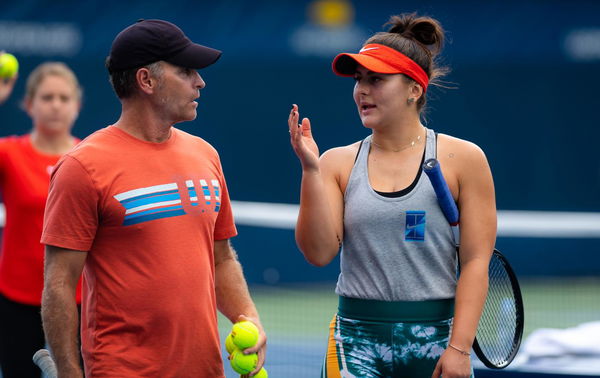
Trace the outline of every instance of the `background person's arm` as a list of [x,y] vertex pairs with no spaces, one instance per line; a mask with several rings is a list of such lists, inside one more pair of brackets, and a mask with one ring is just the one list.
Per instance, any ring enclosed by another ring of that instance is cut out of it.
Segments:
[[[13,89],[18,77],[18,63],[15,58],[11,56],[13,61],[12,67],[5,71],[5,73],[10,71],[14,72],[14,75],[7,77],[0,77],[0,105],[6,101],[12,92]],[[6,52],[0,49],[0,57]]]

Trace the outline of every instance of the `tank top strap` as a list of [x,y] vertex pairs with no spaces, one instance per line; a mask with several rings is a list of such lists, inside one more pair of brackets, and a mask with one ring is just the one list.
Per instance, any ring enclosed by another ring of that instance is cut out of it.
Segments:
[[425,159],[426,162],[429,159],[433,159],[433,158],[437,159],[437,136],[434,130],[426,128],[426,136]]
[[366,163],[370,149],[372,135],[369,135],[365,138],[364,138],[361,144],[359,153],[356,160],[356,164],[360,166]]

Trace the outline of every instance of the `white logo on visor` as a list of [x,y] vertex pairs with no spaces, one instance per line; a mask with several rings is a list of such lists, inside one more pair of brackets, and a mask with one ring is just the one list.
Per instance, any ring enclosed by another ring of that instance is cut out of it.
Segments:
[[364,48],[359,51],[359,53],[360,53],[371,50],[378,49],[378,47],[373,47],[369,48]]

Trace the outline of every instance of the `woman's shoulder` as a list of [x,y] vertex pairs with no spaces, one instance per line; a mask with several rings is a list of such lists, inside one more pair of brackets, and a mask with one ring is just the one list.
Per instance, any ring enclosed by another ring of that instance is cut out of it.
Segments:
[[23,135],[12,135],[0,137],[0,150],[20,150],[29,146],[29,134],[25,134]]
[[489,164],[486,156],[484,152],[478,145],[473,142],[443,134],[438,134],[437,155],[441,165],[447,168],[448,173],[453,172],[459,176],[468,175],[489,170]]
[[345,187],[355,162],[357,155],[362,144],[362,141],[358,141],[351,144],[330,149],[323,153],[321,157],[320,163],[322,171],[325,175],[334,178],[340,187],[341,192],[345,192]]
[[8,144],[15,143],[21,143],[29,139],[29,134],[17,135],[12,134],[14,135],[9,135],[0,137],[0,143]]
[[445,134],[440,133],[437,140],[438,156],[442,157],[448,155],[455,158],[464,159],[471,158],[469,159],[486,157],[483,151],[476,143],[470,141]]
[[345,146],[341,146],[329,149],[322,154],[321,159],[324,160],[331,160],[339,162],[343,161],[349,158],[351,158],[353,162],[357,154],[362,143],[362,140]]

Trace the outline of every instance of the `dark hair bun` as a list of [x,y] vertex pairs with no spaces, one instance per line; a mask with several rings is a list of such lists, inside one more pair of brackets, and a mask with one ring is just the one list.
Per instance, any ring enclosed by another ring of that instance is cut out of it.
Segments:
[[439,22],[432,18],[428,17],[418,17],[415,13],[392,16],[386,25],[392,25],[387,32],[399,34],[405,38],[414,40],[424,45],[437,52],[442,49],[444,38],[444,32]]

